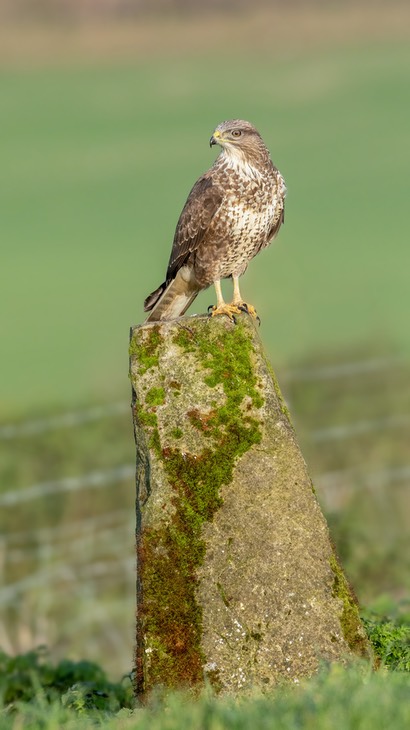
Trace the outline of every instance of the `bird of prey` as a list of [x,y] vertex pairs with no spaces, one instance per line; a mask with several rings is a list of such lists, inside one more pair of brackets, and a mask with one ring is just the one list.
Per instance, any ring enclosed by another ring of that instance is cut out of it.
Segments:
[[[284,220],[284,204],[286,189],[283,177],[271,161],[269,152],[256,128],[250,122],[235,119],[223,122],[217,126],[210,139],[210,146],[219,145],[222,150],[210,169],[197,180],[190,193],[177,223],[172,250],[164,283],[148,296],[144,303],[144,311],[150,311],[147,322],[174,319],[184,314],[199,292],[214,284],[218,303],[212,307],[211,316],[226,314],[231,320],[242,310],[256,317],[256,309],[242,300],[238,280],[246,270],[250,260],[272,242]],[[225,304],[221,289],[221,279],[233,278],[233,301]]]

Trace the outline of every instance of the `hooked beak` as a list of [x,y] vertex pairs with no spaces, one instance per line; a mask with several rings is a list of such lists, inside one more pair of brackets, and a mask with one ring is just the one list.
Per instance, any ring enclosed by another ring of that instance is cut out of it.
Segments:
[[212,135],[209,143],[211,148],[213,145],[220,144],[221,134],[217,129]]

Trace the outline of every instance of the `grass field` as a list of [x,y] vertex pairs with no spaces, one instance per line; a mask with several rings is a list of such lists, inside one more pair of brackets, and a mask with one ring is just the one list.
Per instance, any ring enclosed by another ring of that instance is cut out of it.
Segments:
[[[253,261],[242,286],[246,295],[257,306],[262,318],[261,333],[276,365],[320,349],[327,350],[381,338],[409,353],[410,337],[407,316],[410,256],[407,238],[408,128],[410,97],[405,93],[410,65],[408,42],[366,41],[350,41],[332,48],[315,46],[269,54],[268,50],[212,54],[141,59],[24,67],[5,66],[0,75],[4,114],[0,143],[2,212],[0,225],[2,244],[1,326],[3,389],[2,400],[3,420],[30,411],[47,411],[57,406],[127,395],[127,342],[129,325],[142,321],[142,298],[162,281],[177,217],[194,179],[210,165],[216,154],[207,147],[211,130],[222,119],[237,116],[251,119],[260,129],[289,186],[286,223],[275,246]],[[191,311],[203,311],[215,296],[211,290],[200,296]]]

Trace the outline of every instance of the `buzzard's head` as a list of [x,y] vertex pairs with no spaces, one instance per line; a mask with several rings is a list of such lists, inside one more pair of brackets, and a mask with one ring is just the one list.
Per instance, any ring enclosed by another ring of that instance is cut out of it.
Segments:
[[263,169],[271,165],[269,153],[259,133],[253,125],[246,121],[242,120],[230,120],[221,123],[216,128],[210,140],[210,146],[217,144],[222,148],[221,155],[228,165],[251,177],[258,177]]
[[254,126],[249,122],[242,120],[230,120],[223,122],[217,126],[210,139],[210,146],[217,144],[228,151],[233,151],[238,148],[244,148],[257,145],[262,141],[260,135]]

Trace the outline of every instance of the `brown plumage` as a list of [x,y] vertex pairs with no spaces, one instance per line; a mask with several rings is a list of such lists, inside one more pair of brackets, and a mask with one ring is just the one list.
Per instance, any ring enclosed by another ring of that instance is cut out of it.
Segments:
[[[221,146],[221,152],[209,171],[199,178],[190,192],[177,224],[165,282],[147,297],[144,303],[145,312],[151,310],[147,321],[173,319],[184,314],[187,309],[200,291],[214,284],[217,296],[217,305],[211,314],[226,314],[231,317],[243,308],[256,316],[255,309],[243,302],[239,289],[239,278],[245,271],[250,260],[273,240],[284,220],[284,202],[286,190],[283,177],[271,161],[268,151],[259,133],[250,123],[242,120],[229,120],[217,126],[210,140],[211,146],[217,144]],[[220,279],[232,277],[234,285],[234,296],[231,304],[225,304],[221,294]]]

